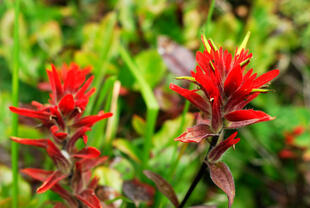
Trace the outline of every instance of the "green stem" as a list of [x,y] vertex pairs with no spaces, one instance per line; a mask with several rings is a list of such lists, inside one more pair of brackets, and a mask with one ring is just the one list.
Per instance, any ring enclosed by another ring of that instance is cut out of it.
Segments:
[[201,165],[198,172],[197,173],[194,179],[185,196],[180,204],[178,208],[183,208],[186,204],[186,203],[193,192],[198,183],[202,178],[206,171],[207,167],[205,160],[207,160],[208,153],[212,150],[213,147],[217,144],[219,136],[214,136],[211,141],[209,149],[207,155],[206,155],[204,160]]
[[[12,67],[13,65],[12,86],[12,105],[17,107],[18,106],[19,76],[19,41],[19,22],[20,4],[20,0],[15,0],[14,10],[15,14],[14,25],[14,34],[13,57],[13,62]],[[11,146],[11,151],[12,173],[12,178],[13,182],[12,191],[12,208],[17,208],[18,206],[18,144],[12,141]],[[18,115],[13,113],[12,118],[12,134],[13,136],[17,136],[18,132]]]

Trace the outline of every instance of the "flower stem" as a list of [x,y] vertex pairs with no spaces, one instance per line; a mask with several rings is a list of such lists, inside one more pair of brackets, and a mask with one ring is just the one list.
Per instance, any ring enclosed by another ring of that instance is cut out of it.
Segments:
[[[203,161],[198,172],[197,173],[185,196],[180,204],[178,208],[183,208],[185,205],[190,196],[194,190],[198,183],[202,178],[207,168],[207,166],[205,162]],[[209,153],[213,147],[217,144],[217,139],[218,141],[219,136],[214,136],[211,141],[210,146],[208,152]],[[207,158],[208,153],[205,158],[205,161]]]
[[[13,61],[12,65],[13,69],[12,78],[12,102],[13,106],[17,107],[18,105],[18,93],[19,85],[18,83],[19,79],[18,80],[19,69],[19,22],[20,0],[15,0],[14,10],[15,14],[14,25],[14,34],[13,57]],[[11,146],[11,152],[12,174],[12,208],[17,208],[18,206],[18,144],[12,141]],[[19,115],[15,114],[12,117],[12,134],[13,136],[17,136],[18,130],[18,116]]]

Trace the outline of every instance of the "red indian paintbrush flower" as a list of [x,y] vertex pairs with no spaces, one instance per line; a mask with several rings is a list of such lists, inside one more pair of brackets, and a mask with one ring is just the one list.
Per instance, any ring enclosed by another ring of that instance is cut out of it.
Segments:
[[[94,193],[98,180],[97,178],[91,179],[91,169],[108,159],[104,156],[100,156],[100,151],[93,147],[85,147],[79,150],[74,146],[78,139],[82,138],[86,146],[87,140],[86,132],[91,130],[91,127],[97,122],[108,117],[112,116],[112,113],[104,113],[102,110],[98,115],[82,116],[88,103],[89,98],[95,90],[94,88],[88,89],[94,77],[92,76],[87,79],[86,78],[90,71],[89,67],[81,70],[77,64],[72,64],[69,66],[64,65],[59,72],[52,64],[52,70],[47,70],[49,81],[49,85],[43,85],[51,90],[49,104],[44,105],[35,101],[31,102],[35,109],[10,107],[11,111],[20,115],[34,118],[40,120],[45,127],[49,129],[52,139],[28,139],[12,137],[12,140],[19,143],[44,148],[53,161],[57,169],[54,171],[50,171],[28,168],[21,171],[24,173],[44,183],[37,189],[37,193],[42,193],[50,189],[64,198],[69,206],[75,208],[79,207],[79,201],[89,208],[101,208],[100,202]],[[61,181],[65,184],[69,184],[70,192],[61,186]],[[65,207],[65,205],[57,203],[56,207]]]
[[279,70],[272,70],[258,77],[256,73],[253,73],[253,68],[247,71],[246,67],[249,63],[252,55],[243,49],[240,51],[236,51],[233,57],[227,50],[217,49],[215,45],[210,41],[204,43],[206,49],[202,52],[197,52],[196,57],[197,62],[196,71],[191,72],[192,77],[179,77],[182,79],[190,81],[197,85],[199,89],[190,90],[182,88],[174,84],[170,84],[170,88],[184,97],[194,105],[202,112],[203,122],[189,129],[179,137],[175,139],[184,142],[199,142],[206,137],[216,135],[223,129],[233,129],[260,122],[272,120],[272,117],[261,111],[249,109],[244,109],[244,107],[261,93],[269,91],[263,87],[279,74]]

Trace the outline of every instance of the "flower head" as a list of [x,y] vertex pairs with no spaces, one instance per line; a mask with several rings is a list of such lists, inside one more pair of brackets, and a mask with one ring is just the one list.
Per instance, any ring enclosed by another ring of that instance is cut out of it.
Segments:
[[253,72],[253,68],[247,71],[246,67],[249,63],[253,55],[243,49],[240,52],[236,50],[234,56],[226,50],[216,48],[212,42],[208,40],[208,44],[204,42],[206,49],[202,52],[197,52],[196,57],[197,63],[196,70],[191,72],[192,77],[179,77],[182,79],[193,82],[199,88],[192,90],[184,89],[174,84],[170,84],[170,88],[188,100],[202,112],[205,127],[202,134],[202,128],[192,127],[199,129],[200,133],[195,132],[191,129],[176,139],[185,142],[189,142],[187,135],[191,136],[190,142],[199,142],[203,139],[214,134],[218,134],[223,128],[228,129],[238,128],[255,123],[272,120],[272,117],[263,112],[250,109],[244,109],[244,107],[261,93],[269,92],[264,87],[279,74],[279,70],[272,70],[260,76]]
[[[47,70],[49,81],[49,85],[44,84],[44,89],[51,90],[49,103],[45,105],[34,101],[32,103],[34,109],[10,107],[11,111],[20,115],[38,119],[50,132],[51,138],[45,139],[29,139],[13,137],[11,139],[16,142],[27,145],[31,145],[45,149],[50,158],[52,159],[57,169],[54,171],[49,171],[38,169],[27,168],[22,170],[23,173],[43,182],[41,186],[37,189],[37,193],[42,193],[50,189],[57,193],[64,198],[69,206],[75,208],[79,207],[79,201],[88,207],[95,208],[101,208],[100,202],[94,193],[98,180],[97,178],[91,178],[91,169],[105,161],[107,157],[101,155],[100,151],[93,147],[86,146],[81,149],[77,149],[75,145],[78,139],[82,139],[87,146],[87,137],[86,132],[91,130],[91,127],[97,122],[108,117],[112,116],[112,113],[105,113],[101,111],[96,115],[82,116],[88,103],[89,98],[95,90],[94,88],[88,89],[94,77],[90,76],[87,80],[90,68],[80,69],[77,64],[64,65],[61,70],[57,70],[53,64],[51,70]],[[70,186],[70,192],[59,183],[63,181]],[[65,207],[65,204],[59,204],[55,207]]]

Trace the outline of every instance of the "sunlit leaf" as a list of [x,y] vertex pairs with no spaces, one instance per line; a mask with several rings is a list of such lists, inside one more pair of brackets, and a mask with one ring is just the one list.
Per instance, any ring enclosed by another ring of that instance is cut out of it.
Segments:
[[141,161],[134,146],[127,140],[121,139],[117,139],[113,141],[113,146],[122,152],[126,154],[131,158],[137,162],[140,163]]
[[137,115],[134,115],[132,119],[132,125],[135,130],[138,134],[143,135],[145,131],[145,120]]

